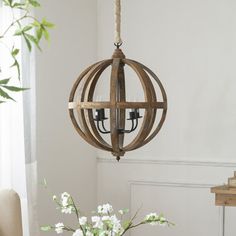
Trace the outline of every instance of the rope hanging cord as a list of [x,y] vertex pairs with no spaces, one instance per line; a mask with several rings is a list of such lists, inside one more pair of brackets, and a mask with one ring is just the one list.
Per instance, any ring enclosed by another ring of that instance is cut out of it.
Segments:
[[114,44],[119,47],[120,46],[122,45],[121,32],[121,0],[115,0],[115,36],[114,40],[115,40]]

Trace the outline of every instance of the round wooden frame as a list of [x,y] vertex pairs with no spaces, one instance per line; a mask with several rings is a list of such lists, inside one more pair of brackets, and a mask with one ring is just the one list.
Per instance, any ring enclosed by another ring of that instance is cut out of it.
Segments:
[[[125,152],[134,150],[143,146],[152,140],[159,132],[165,120],[167,111],[167,98],[165,90],[158,77],[148,68],[142,64],[134,60],[126,59],[122,51],[117,48],[114,53],[112,59],[101,61],[87,68],[77,79],[71,91],[69,101],[69,111],[70,117],[75,128],[82,138],[95,147],[112,153],[119,160],[120,156],[124,156]],[[142,124],[136,136],[130,144],[124,146],[124,137],[125,133],[119,132],[119,129],[125,129],[126,115],[126,109],[131,109],[138,108],[145,110]],[[145,102],[126,102],[125,77],[124,67],[126,65],[131,68],[137,75],[141,83],[144,92]],[[101,75],[108,66],[111,66],[110,91],[110,101],[106,102],[94,102],[93,97],[96,85]],[[97,129],[93,116],[93,109],[102,109],[102,108],[110,110],[110,132],[111,142],[110,144],[105,141]],[[157,97],[151,78],[153,78],[159,87],[162,95],[162,101],[157,101]],[[162,109],[162,114],[160,120],[156,128],[151,132],[155,123],[156,117],[157,109]],[[82,92],[80,92],[80,102],[75,101],[78,88],[82,81],[84,82]],[[78,114],[78,118],[76,120],[76,110]]]

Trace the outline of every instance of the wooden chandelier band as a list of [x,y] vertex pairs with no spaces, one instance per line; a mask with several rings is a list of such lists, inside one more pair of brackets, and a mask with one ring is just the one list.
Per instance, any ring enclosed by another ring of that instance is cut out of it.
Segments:
[[[124,63],[131,67],[135,72],[140,80],[141,83],[143,88],[145,100],[149,103],[154,102],[156,102],[156,96],[155,91],[150,79],[146,73],[142,70],[138,64],[130,60],[126,59],[123,59]],[[150,132],[151,126],[154,122],[156,113],[149,107],[150,108],[145,109],[145,112],[143,117],[143,121],[140,129],[137,135],[131,143],[124,147],[124,151],[128,151],[131,149],[138,147],[138,145],[144,141]]]
[[[92,68],[102,62],[99,62],[92,65],[82,72],[74,84],[71,91],[69,99],[69,104],[74,103],[74,100],[75,94],[79,84],[81,81],[91,69]],[[73,125],[75,129],[79,134],[79,135],[87,141],[87,138],[83,131],[80,127],[78,123],[76,117],[75,119],[74,109],[69,109],[69,114]],[[98,146],[94,145],[92,145],[96,147]]]
[[[130,60],[136,67],[137,68],[141,71],[141,76],[145,78],[149,81],[149,91],[146,92],[150,92],[152,96],[152,100],[156,102],[157,102],[157,99],[155,90],[153,85],[148,74],[144,71],[140,65],[141,64],[134,61]],[[157,109],[152,109],[152,116],[147,125],[148,125],[146,138],[144,135],[139,141],[138,144],[134,145],[133,146],[131,149],[136,149],[142,146],[143,141],[147,138],[151,131],[153,127],[156,117]],[[126,147],[128,148],[128,146]],[[128,149],[126,150],[128,151]]]
[[[108,66],[110,66],[112,61],[108,61],[107,63],[103,65],[99,71],[98,71],[94,77],[88,77],[85,83],[84,87],[84,91],[81,96],[81,100],[84,101],[92,101],[96,85],[101,75]],[[85,119],[91,134],[92,135],[103,145],[110,149],[112,149],[111,145],[108,144],[102,137],[98,131],[94,120],[93,114],[93,110],[91,109],[86,109],[84,113],[85,115]]]
[[[136,63],[151,75],[151,77],[155,80],[159,87],[161,91],[163,100],[166,104],[167,102],[167,96],[164,88],[160,80],[156,75],[154,72],[144,65],[139,62],[138,62],[134,60],[131,60]],[[167,107],[166,108],[167,110]]]
[[[167,103],[165,102],[153,102],[149,103],[145,102],[119,102],[115,103],[115,108],[122,109],[139,109],[137,108],[144,109],[150,108],[157,109],[166,109],[167,107]],[[69,104],[69,109],[100,109],[105,108],[110,109],[112,106],[110,102],[79,102],[78,104],[74,102],[70,103]]]
[[[126,99],[126,95],[125,78],[124,65],[122,61],[121,63],[118,75],[118,93],[120,97],[118,99],[119,102],[125,103]],[[126,110],[124,109],[118,109],[118,117],[117,115],[118,122],[120,125],[120,129],[125,130],[126,118]],[[124,144],[125,135],[124,133],[120,133],[119,138],[119,147],[123,148]]]
[[113,152],[112,152],[114,156],[123,156],[123,154],[121,152],[119,145],[119,132],[117,128],[117,110],[115,106],[117,102],[117,95],[118,97],[117,90],[117,84],[119,73],[120,68],[121,64],[121,59],[119,58],[115,58],[113,59],[111,75],[110,80],[110,101],[111,105],[110,112],[110,128],[111,134],[110,132],[111,138],[111,143],[113,148]]
[[[153,71],[152,71],[144,65],[138,62],[134,61],[135,62],[139,64],[143,69],[147,71],[150,75],[157,83],[161,91],[162,95],[163,102],[165,105],[165,106],[162,112],[161,118],[156,128],[153,132],[153,133],[149,135],[147,139],[143,140],[145,141],[139,146],[141,147],[143,146],[152,140],[159,132],[163,125],[165,121],[167,113],[167,96],[164,88],[160,80],[159,79]],[[133,149],[129,151],[136,150],[134,149]]]
[[[80,109],[81,118],[84,130],[84,132],[87,138],[89,143],[93,145],[96,145],[98,148],[109,151],[112,151],[112,149],[103,142],[102,143],[100,138],[98,141],[91,131],[92,127],[91,127],[89,122],[87,122],[86,115],[85,116],[86,112],[83,108],[81,111]],[[105,61],[103,62],[94,68],[90,70],[90,72],[85,82],[84,89],[81,96],[81,101],[84,101],[86,91],[87,87],[94,76],[102,70],[109,66],[110,62],[109,61]]]
[[[74,102],[75,97],[75,93],[78,87],[82,80],[89,76],[92,73],[90,72],[96,70],[96,68],[100,68],[101,64],[103,64],[108,61],[106,60],[96,63],[88,68],[84,71],[82,73],[76,81],[71,91],[70,95],[69,102]],[[97,148],[103,149],[99,143],[93,140],[91,141],[87,135],[84,128],[84,124],[82,121],[83,127],[81,128],[75,116],[74,111],[76,110],[70,109],[69,110],[70,117],[75,128],[78,133],[89,143],[93,146]],[[78,109],[79,119],[83,120],[82,110]],[[109,151],[113,150],[106,147],[104,149],[108,151]]]

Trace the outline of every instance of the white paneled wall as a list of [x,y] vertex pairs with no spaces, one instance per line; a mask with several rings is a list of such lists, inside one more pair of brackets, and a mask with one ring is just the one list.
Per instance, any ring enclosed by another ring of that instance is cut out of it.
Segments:
[[[68,94],[74,80],[81,70],[95,61],[101,59],[110,58],[113,52],[113,0],[104,0],[52,1],[41,1],[45,7],[42,15],[48,15],[50,20],[56,23],[57,27],[53,32],[51,47],[44,50],[44,54],[37,57],[37,154],[39,162],[39,178],[50,177],[53,189],[71,191],[80,199],[86,210],[93,208],[97,197],[98,203],[109,202],[116,208],[130,208],[132,214],[142,204],[141,215],[154,210],[162,212],[177,224],[173,229],[140,228],[131,235],[195,236],[222,236],[222,210],[214,205],[214,195],[210,193],[210,186],[221,184],[236,170],[236,151],[235,147],[236,133],[236,72],[235,68],[236,58],[236,0],[134,0],[122,1],[122,36],[124,43],[122,47],[128,58],[135,59],[150,67],[160,78],[167,92],[169,107],[167,119],[159,135],[152,142],[141,149],[127,154],[125,159],[118,163],[110,159],[110,154],[99,151],[97,153],[81,140],[73,129],[66,110]],[[40,217],[40,223],[56,218],[46,199],[44,192],[40,190]],[[236,208],[226,208],[226,236],[234,236],[236,232],[234,221],[236,214]],[[128,88],[133,88],[131,82],[127,82]],[[95,155],[99,156],[96,167]],[[48,214],[44,215],[46,206]],[[68,185],[69,190],[64,188]]]
[[[119,163],[105,159],[98,159],[98,202],[112,202],[116,209],[126,207],[130,209],[132,215],[142,206],[139,214],[142,218],[146,214],[155,211],[159,213],[163,212],[167,218],[176,223],[176,227],[168,228],[142,227],[132,232],[131,235],[140,236],[144,234],[150,235],[177,236],[200,236],[223,236],[223,212],[221,208],[214,205],[214,194],[210,194],[210,187],[224,183],[228,176],[231,176],[236,168],[236,164],[226,163],[206,162],[162,161],[156,161],[124,160]],[[236,215],[236,208],[226,208],[226,236],[233,236],[236,232],[236,228],[234,222]]]
[[[236,72],[235,68],[236,56],[236,1],[206,0],[130,0],[122,2],[122,36],[124,43],[122,47],[124,52],[128,58],[135,59],[150,67],[159,77],[167,91],[169,108],[166,122],[158,136],[152,142],[141,149],[127,154],[125,158],[118,163],[110,160],[110,154],[98,151],[98,203],[110,201],[118,208],[129,207],[132,214],[142,204],[141,214],[150,211],[162,211],[177,224],[173,229],[161,229],[147,228],[139,229],[131,234],[137,236],[141,235],[188,236],[223,236],[222,227],[222,210],[214,205],[214,195],[210,193],[210,187],[224,183],[236,168],[236,151],[235,147],[236,133]],[[113,1],[107,0],[98,0],[98,58],[109,58],[113,50],[113,16],[112,7]],[[226,236],[232,236],[236,234],[236,229],[234,221],[236,214],[236,208],[226,208]],[[127,86],[132,90],[132,83],[127,80]]]

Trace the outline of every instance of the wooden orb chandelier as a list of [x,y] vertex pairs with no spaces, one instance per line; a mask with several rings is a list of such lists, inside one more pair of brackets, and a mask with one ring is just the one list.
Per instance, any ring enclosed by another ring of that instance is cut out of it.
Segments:
[[[158,78],[149,68],[138,62],[130,59],[127,59],[120,48],[122,42],[120,36],[120,0],[115,0],[116,4],[116,35],[115,44],[116,48],[111,59],[100,61],[89,67],[83,71],[76,81],[71,91],[69,101],[69,111],[70,117],[75,128],[82,138],[95,147],[112,153],[118,160],[127,152],[140,148],[152,140],[159,132],[165,120],[167,111],[167,97],[163,86]],[[144,94],[144,101],[140,102],[135,102],[127,101],[126,94],[127,90],[126,85],[125,68],[130,68],[135,74],[141,85],[143,91],[139,91]],[[105,70],[111,69],[109,86],[110,88],[108,101],[95,101],[95,90],[98,82],[101,82]],[[125,135],[131,135],[132,139],[129,143],[125,144]],[[154,87],[158,87],[160,91],[160,95],[158,97]],[[159,116],[156,115],[158,110],[161,111]],[[143,114],[139,113],[142,109]],[[108,118],[105,114],[109,114]],[[158,117],[158,123],[156,120]]]

